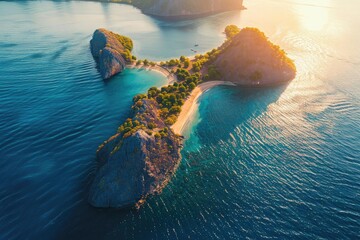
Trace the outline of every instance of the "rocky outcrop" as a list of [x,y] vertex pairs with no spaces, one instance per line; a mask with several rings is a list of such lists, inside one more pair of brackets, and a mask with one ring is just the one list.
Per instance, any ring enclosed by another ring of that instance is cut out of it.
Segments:
[[233,82],[239,85],[262,86],[267,86],[287,82],[295,78],[296,74],[296,68],[294,63],[279,46],[275,45],[268,40],[264,33],[255,28],[244,28],[239,33],[227,40],[220,49],[220,53],[213,64],[214,64],[224,80]]
[[[158,113],[158,106],[155,100],[148,99],[143,99],[140,109],[136,110],[131,125],[133,129],[124,131],[122,130],[101,145],[97,151],[97,155],[99,166],[95,179],[90,190],[89,200],[90,204],[96,207],[109,208],[121,208],[136,205],[141,205],[147,196],[161,192],[175,171],[180,161],[181,138],[173,133],[164,123]],[[147,126],[152,123],[151,131]]]
[[185,18],[203,16],[221,12],[234,10],[243,8],[243,0],[184,0],[133,0],[132,3],[133,4],[141,9],[144,13],[155,16],[169,18]]
[[[127,63],[131,62],[131,57],[129,60],[129,56],[131,56],[132,45],[132,41],[128,38],[114,33],[105,29],[97,29],[94,33],[92,38],[90,42],[90,46],[91,52],[94,58],[98,64],[99,71],[103,79],[107,79],[118,73],[122,72],[125,68]],[[122,39],[126,39],[127,43],[131,41],[131,47],[124,46]]]

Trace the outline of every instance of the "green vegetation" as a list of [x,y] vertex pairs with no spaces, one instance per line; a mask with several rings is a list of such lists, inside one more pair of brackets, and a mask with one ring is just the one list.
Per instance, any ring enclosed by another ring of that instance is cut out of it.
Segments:
[[137,120],[135,120],[128,118],[118,129],[118,133],[121,133],[123,136],[123,138],[126,138],[130,136],[140,129],[146,130],[146,127]]
[[[240,29],[233,25],[229,25],[225,30],[228,40],[223,44],[222,49],[226,54],[222,57],[217,65],[222,72],[234,72],[233,80],[240,75],[253,81],[259,81],[263,79],[263,75],[268,73],[264,70],[260,71],[261,66],[267,65],[273,69],[272,71],[286,72],[290,73],[291,72],[296,73],[296,68],[294,63],[279,46],[272,43],[263,32],[256,28],[246,28]],[[243,71],[236,66],[244,66],[259,65],[258,70],[249,73],[241,72]]]
[[122,45],[125,49],[121,52],[120,53],[124,58],[127,62],[131,62],[136,61],[136,57],[131,54],[131,52],[133,49],[133,41],[128,37],[114,33],[113,33],[116,38]]
[[[232,41],[237,34],[247,34],[255,30],[246,28],[240,31],[238,27],[234,25],[230,25],[224,30],[228,40],[223,45],[204,54],[198,54],[191,62],[189,58],[182,56],[178,59],[172,59],[165,62],[161,62],[160,66],[167,68],[177,76],[178,81],[171,85],[165,86],[160,89],[156,87],[151,87],[146,94],[140,94],[134,97],[132,109],[139,112],[144,111],[146,116],[146,107],[144,108],[146,102],[156,104],[159,116],[163,122],[168,127],[159,127],[159,123],[155,120],[149,120],[143,115],[135,115],[135,119],[128,119],[119,127],[118,131],[125,138],[131,135],[140,129],[144,129],[148,135],[153,135],[157,138],[162,138],[168,135],[168,128],[175,123],[181,111],[182,106],[191,92],[199,83],[201,79],[208,80],[218,80],[222,78],[219,69],[213,64],[219,55],[230,45],[230,40]],[[252,41],[257,42],[257,41],[267,39],[262,32],[256,30],[256,37],[252,36]],[[146,59],[144,60],[137,60],[136,65],[155,66],[155,63]],[[251,80],[258,81],[263,77],[261,71],[255,71],[251,76]],[[275,45],[270,45],[281,58],[285,56],[285,52]],[[228,66],[227,59],[220,63],[221,68]],[[129,46],[131,43],[127,42]],[[286,57],[284,60],[288,61]]]
[[188,70],[180,68],[178,68],[176,72],[176,73],[178,80],[182,81],[186,79],[186,78],[190,76],[190,74]]
[[229,25],[225,28],[225,32],[227,39],[230,39],[240,32],[240,28],[238,26],[234,25]]
[[[167,126],[171,126],[176,122],[177,118],[181,111],[181,107],[184,103],[186,98],[190,95],[191,91],[199,84],[200,74],[191,74],[185,69],[179,68],[176,73],[177,77],[182,80],[171,85],[166,86],[159,89],[156,87],[151,87],[147,92],[147,94],[139,94],[134,97],[132,109],[135,111],[141,111],[141,109],[147,110],[143,108],[145,101],[153,101],[157,103],[159,109],[158,109],[161,119]],[[152,135],[153,131],[156,138],[162,138],[168,135],[168,128],[158,129],[158,125],[153,121],[143,122],[141,114],[128,119],[117,129],[124,139],[130,136],[140,129],[144,130],[147,134]]]
[[132,42],[131,38],[121,35],[114,33],[115,34],[117,39],[125,48],[127,50],[131,52],[133,49],[133,40]]

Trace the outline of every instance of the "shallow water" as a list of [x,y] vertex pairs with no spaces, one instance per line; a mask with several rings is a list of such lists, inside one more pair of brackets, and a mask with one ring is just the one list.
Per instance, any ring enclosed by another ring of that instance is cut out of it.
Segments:
[[[0,239],[209,239],[270,238],[293,239],[357,239],[360,234],[360,140],[359,79],[360,49],[355,47],[360,40],[358,8],[359,4],[355,0],[344,2],[327,0],[317,1],[254,0],[246,4],[248,11],[227,13],[196,20],[176,22],[164,22],[147,17],[131,6],[88,2],[0,2],[0,17],[3,33],[0,37],[0,152]],[[159,60],[193,53],[189,50],[197,43],[201,52],[215,47],[223,41],[222,28],[231,23],[246,26],[256,26],[264,30],[271,40],[281,45],[294,58],[298,68],[298,77],[288,85],[269,89],[235,89],[227,87],[217,87],[204,94],[199,101],[199,108],[185,134],[188,138],[182,151],[184,158],[176,175],[161,195],[151,198],[140,211],[114,211],[94,209],[86,203],[87,190],[95,171],[95,153],[97,146],[114,132],[119,124],[127,117],[132,97],[153,85],[160,86],[165,83],[164,77],[154,72],[129,70],[105,83],[101,80],[90,55],[88,43],[95,28],[104,27],[132,37],[135,42],[135,53],[138,57]]]

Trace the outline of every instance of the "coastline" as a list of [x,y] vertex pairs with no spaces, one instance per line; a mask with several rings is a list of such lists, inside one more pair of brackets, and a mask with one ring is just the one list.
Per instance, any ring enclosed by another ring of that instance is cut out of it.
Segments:
[[129,65],[125,66],[130,69],[141,69],[149,71],[155,71],[165,76],[168,80],[167,84],[172,84],[176,82],[177,80],[177,79],[176,75],[172,73],[166,69],[158,65],[154,66],[148,66],[140,65],[138,66],[134,64]]
[[171,127],[175,134],[182,135],[183,132],[185,127],[194,111],[196,109],[196,105],[197,101],[202,94],[208,90],[216,86],[222,85],[235,86],[235,84],[231,82],[223,81],[208,81],[198,85],[191,93],[187,100],[186,100],[176,121]]
[[237,11],[246,10],[246,7],[242,6],[237,8],[225,10],[210,11],[199,13],[192,13],[180,15],[163,15],[155,14],[145,10],[141,9],[140,10],[145,14],[159,20],[172,21],[191,20],[199,18],[206,17],[218,14],[229,12],[233,12]]

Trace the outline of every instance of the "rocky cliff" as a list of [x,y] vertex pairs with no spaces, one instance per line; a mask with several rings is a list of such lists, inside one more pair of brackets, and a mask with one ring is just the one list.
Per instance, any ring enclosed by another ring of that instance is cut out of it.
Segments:
[[149,99],[137,100],[133,108],[135,109],[133,118],[126,121],[119,129],[118,133],[102,144],[97,151],[99,166],[95,179],[90,190],[89,201],[94,207],[111,208],[121,208],[136,205],[140,205],[148,195],[159,193],[167,183],[175,171],[180,161],[181,156],[180,151],[182,140],[179,136],[175,135],[167,126],[159,115],[158,111],[159,107],[155,100]]
[[100,73],[103,79],[107,79],[120,72],[124,70],[126,66],[126,64],[131,62],[131,57],[132,43],[131,39],[124,36],[119,35],[105,29],[97,29],[94,33],[92,38],[90,42],[90,46],[91,52],[94,58],[97,62]]
[[233,82],[239,85],[264,86],[277,84],[289,81],[295,78],[296,72],[296,68],[294,63],[279,46],[275,45],[268,40],[264,33],[255,28],[245,28],[227,40],[220,49],[219,53],[213,64],[220,73],[223,79],[224,80]]
[[173,18],[183,18],[200,16],[227,11],[229,11],[243,8],[243,0],[184,0],[132,0],[131,3],[136,6],[140,8],[144,13],[160,17]]

